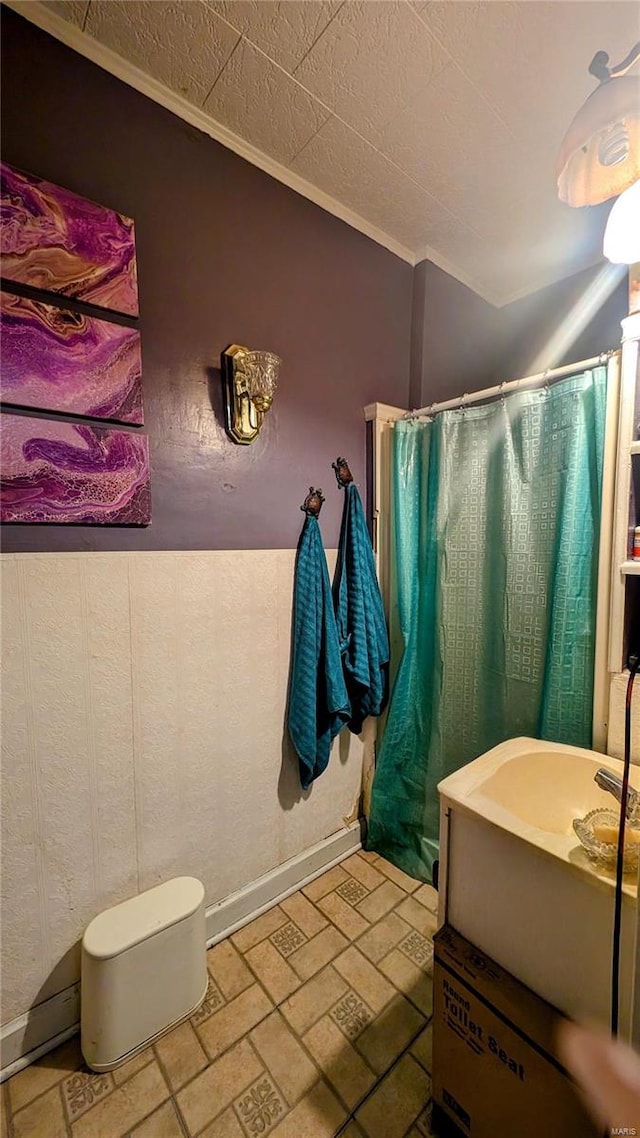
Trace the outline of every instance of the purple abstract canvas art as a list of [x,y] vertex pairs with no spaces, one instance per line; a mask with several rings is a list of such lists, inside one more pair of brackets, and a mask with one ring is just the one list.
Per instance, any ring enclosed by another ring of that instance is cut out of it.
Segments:
[[138,316],[138,300],[134,224],[130,218],[37,177],[18,171],[3,163],[0,168],[0,268],[3,278],[133,316]]
[[137,424],[143,423],[140,336],[138,331],[53,305],[2,292],[0,296],[0,319],[2,338],[2,371],[0,381],[0,397],[3,402],[26,407]]
[[4,413],[0,417],[0,520],[4,522],[115,525],[148,525],[151,519],[150,475],[147,437],[137,433],[85,424],[76,424]]

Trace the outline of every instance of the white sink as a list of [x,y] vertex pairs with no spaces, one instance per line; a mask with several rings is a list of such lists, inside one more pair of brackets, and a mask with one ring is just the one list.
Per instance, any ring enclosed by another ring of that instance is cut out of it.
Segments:
[[[587,750],[520,737],[500,745],[440,782],[441,811],[440,920],[452,925],[540,995],[569,1015],[608,1023],[614,872],[592,864],[572,829],[572,821],[598,806],[617,808],[614,798],[594,784],[594,774],[603,765],[621,777],[622,762]],[[622,945],[622,1027],[629,1028],[635,934],[637,885],[635,875],[626,875],[624,886]],[[637,767],[632,769],[631,784],[640,786]]]

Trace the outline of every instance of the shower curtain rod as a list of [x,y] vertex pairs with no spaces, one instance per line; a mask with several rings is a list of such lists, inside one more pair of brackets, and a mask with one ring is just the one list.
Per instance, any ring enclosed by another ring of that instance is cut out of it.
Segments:
[[433,415],[441,411],[466,406],[467,404],[484,401],[494,396],[502,395],[524,387],[528,387],[545,384],[551,381],[555,381],[565,376],[605,363],[615,352],[609,351],[586,360],[542,372],[516,380],[506,382],[475,392],[467,393],[459,397],[445,401],[435,403],[406,413],[402,418],[407,419]]

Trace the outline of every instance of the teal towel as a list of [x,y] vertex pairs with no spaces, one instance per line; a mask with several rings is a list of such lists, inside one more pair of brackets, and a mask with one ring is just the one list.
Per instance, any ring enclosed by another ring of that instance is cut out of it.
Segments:
[[350,718],[349,700],[344,679],[328,570],[317,517],[307,516],[298,548],[295,573],[293,611],[293,638],[288,711],[288,730],[299,759],[301,783],[304,790],[325,770],[329,762],[331,742]]
[[379,715],[386,705],[388,694],[389,643],[382,601],[377,578],[374,557],[360,496],[355,484],[351,482],[345,488],[345,498],[333,592],[345,677],[352,713],[348,726],[353,733],[360,734],[365,718]]

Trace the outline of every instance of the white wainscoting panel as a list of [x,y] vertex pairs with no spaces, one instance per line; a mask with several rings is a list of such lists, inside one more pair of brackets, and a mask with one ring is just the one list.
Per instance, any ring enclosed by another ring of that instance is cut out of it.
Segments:
[[204,882],[209,908],[340,831],[356,816],[361,789],[362,743],[346,732],[336,743],[329,770],[307,793],[301,793],[295,758],[284,729],[288,672],[294,551],[245,551],[43,554],[2,555],[2,905],[3,1024],[13,1021],[75,984],[79,977],[79,942],[86,924],[101,910],[173,876],[192,873]]

